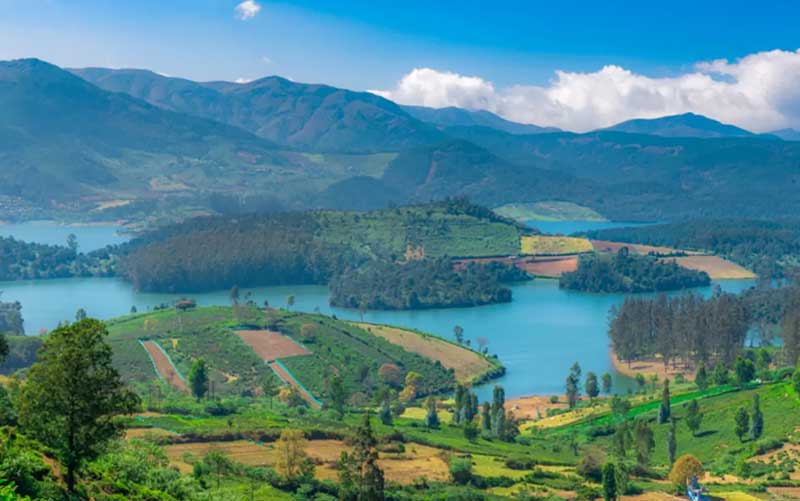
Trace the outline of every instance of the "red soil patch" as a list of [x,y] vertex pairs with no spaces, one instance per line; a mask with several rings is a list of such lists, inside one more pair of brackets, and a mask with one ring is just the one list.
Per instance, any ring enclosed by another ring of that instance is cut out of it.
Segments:
[[306,355],[310,353],[307,349],[290,338],[278,332],[263,330],[240,330],[235,332],[243,341],[251,347],[262,360],[267,361],[271,361],[280,358],[285,358],[302,355]]
[[534,420],[540,418],[547,417],[547,411],[550,409],[557,409],[562,410],[568,407],[565,399],[562,395],[556,403],[551,403],[551,396],[543,396],[535,395],[506,400],[504,407],[508,411],[513,412],[514,416],[519,419],[523,419]]
[[575,271],[578,266],[578,256],[568,256],[570,257],[550,258],[542,258],[528,259],[516,266],[529,273],[537,276],[552,277],[559,277],[564,273]]
[[178,375],[178,371],[167,357],[160,347],[151,341],[144,341],[142,344],[150,356],[160,376],[173,387],[181,391],[188,393],[188,388],[184,380]]
[[312,407],[316,409],[322,408],[321,407],[318,402],[301,386],[283,369],[280,364],[273,362],[269,362],[269,365],[276,374],[286,383],[290,385],[297,390],[300,396]]

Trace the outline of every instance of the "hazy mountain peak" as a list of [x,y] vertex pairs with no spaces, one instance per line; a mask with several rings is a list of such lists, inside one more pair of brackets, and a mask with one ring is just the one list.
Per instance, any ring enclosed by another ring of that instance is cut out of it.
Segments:
[[667,116],[651,119],[635,119],[622,122],[604,130],[672,137],[695,137],[708,138],[731,137],[741,137],[754,136],[752,132],[732,125],[726,124],[699,114],[688,112],[683,114]]
[[433,108],[421,106],[402,106],[411,116],[428,123],[441,127],[479,126],[492,128],[513,134],[536,134],[548,132],[559,132],[560,129],[549,127],[543,127],[531,124],[524,124],[507,120],[487,110],[469,110],[455,107]]

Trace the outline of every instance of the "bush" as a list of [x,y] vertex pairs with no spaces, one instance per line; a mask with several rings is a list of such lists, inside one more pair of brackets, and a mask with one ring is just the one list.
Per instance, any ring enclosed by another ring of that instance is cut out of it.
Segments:
[[679,491],[685,488],[687,480],[694,476],[701,477],[704,473],[704,469],[702,464],[694,455],[686,454],[677,459],[669,475],[669,479],[676,487]]
[[472,470],[472,461],[468,456],[463,458],[454,458],[450,461],[449,470],[452,479],[456,484],[465,485],[471,481],[473,477]]
[[602,479],[602,468],[606,460],[604,452],[598,448],[592,447],[586,449],[583,454],[576,467],[578,474],[589,480],[599,483]]
[[536,461],[532,458],[524,456],[517,456],[513,457],[510,457],[505,460],[505,465],[509,468],[515,470],[529,470],[533,469],[537,465]]

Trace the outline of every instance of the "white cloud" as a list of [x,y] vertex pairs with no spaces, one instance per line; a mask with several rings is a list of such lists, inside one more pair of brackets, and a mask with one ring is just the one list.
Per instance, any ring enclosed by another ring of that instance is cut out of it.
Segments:
[[252,79],[243,77],[240,77],[235,80],[235,83],[240,84],[245,84],[249,83],[253,81]]
[[263,64],[272,64],[273,61],[267,56],[262,56],[260,59]]
[[253,18],[261,11],[261,6],[254,0],[244,0],[235,7],[235,13],[238,19],[243,20],[248,20]]
[[692,112],[756,131],[765,131],[788,127],[800,127],[800,52],[776,50],[752,54],[735,61],[721,60],[697,63],[691,72],[667,78],[654,78],[634,73],[617,65],[608,65],[595,72],[583,73],[556,71],[554,80],[543,86],[521,84],[499,89],[485,79],[426,68],[418,68],[405,75],[391,91],[372,91],[402,104],[411,104],[435,107],[457,106],[472,109],[486,109],[514,121],[559,127],[569,130],[584,131],[607,126],[633,118],[648,118]]

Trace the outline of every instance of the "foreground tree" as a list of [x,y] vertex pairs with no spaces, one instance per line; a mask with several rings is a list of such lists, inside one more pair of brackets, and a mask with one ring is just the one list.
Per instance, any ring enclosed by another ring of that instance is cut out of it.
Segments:
[[588,397],[592,400],[598,396],[600,391],[596,374],[593,372],[588,372],[586,377],[585,386],[585,390]]
[[671,416],[670,397],[669,383],[669,379],[664,379],[664,386],[662,396],[662,401],[659,408],[658,417],[658,423],[661,424],[668,422]]
[[369,414],[365,412],[362,423],[357,430],[354,447],[351,453],[342,452],[339,462],[339,498],[344,501],[384,501],[384,474],[378,465],[378,452],[376,448],[377,442],[372,432]]
[[753,407],[751,419],[751,438],[755,440],[760,438],[763,433],[764,423],[764,419],[763,414],[760,408],[760,398],[758,394],[753,394]]
[[693,477],[702,477],[704,473],[704,468],[701,462],[693,455],[687,454],[677,459],[672,467],[669,476],[669,480],[675,485],[676,489],[681,490],[685,489],[687,481]]
[[284,429],[281,434],[279,439],[276,443],[276,448],[278,455],[275,467],[276,471],[281,475],[284,480],[291,483],[296,483],[313,478],[314,466],[306,452],[307,441],[302,431],[291,429]]
[[673,419],[667,434],[667,446],[668,460],[670,467],[674,464],[677,451],[677,438],[676,423],[674,419]]
[[207,365],[202,357],[195,360],[193,363],[188,376],[189,384],[192,395],[198,400],[204,398],[208,391],[209,383],[208,372]]
[[685,419],[687,424],[687,426],[692,433],[693,436],[697,436],[697,432],[699,431],[701,424],[703,416],[700,410],[699,403],[697,399],[692,399],[689,403],[687,407],[687,414]]
[[612,376],[607,372],[601,376],[602,392],[605,394],[610,394],[612,389]]
[[743,441],[743,437],[748,433],[749,429],[749,415],[747,411],[744,407],[740,407],[737,411],[734,417],[735,424],[734,431],[741,443]]
[[618,499],[618,492],[616,478],[616,469],[613,463],[607,463],[603,466],[602,473],[602,483],[604,499],[606,501],[614,501]]
[[57,458],[66,470],[66,483],[69,491],[74,493],[77,473],[83,464],[101,454],[110,441],[121,436],[124,426],[116,417],[134,412],[139,403],[138,397],[125,387],[118,373],[112,366],[112,349],[105,341],[107,330],[102,322],[92,319],[86,319],[80,322],[59,328],[51,332],[37,354],[38,360],[28,371],[19,401],[19,421],[23,430],[53,450]]
[[650,457],[655,446],[654,433],[646,421],[642,420],[637,420],[634,425],[633,434],[635,451],[637,462],[641,465],[645,466],[649,463]]

